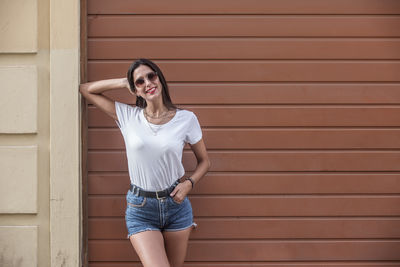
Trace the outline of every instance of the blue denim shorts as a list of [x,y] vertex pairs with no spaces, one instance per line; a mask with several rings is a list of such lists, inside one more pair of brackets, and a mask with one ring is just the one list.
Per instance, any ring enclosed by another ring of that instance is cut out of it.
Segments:
[[161,199],[138,196],[129,190],[126,196],[127,205],[125,215],[126,226],[128,231],[128,235],[127,238],[129,239],[131,235],[141,232],[154,230],[161,231],[180,231],[192,227],[196,227],[196,225],[193,221],[193,216],[191,204],[187,196],[182,203],[175,202],[172,197],[161,198]]

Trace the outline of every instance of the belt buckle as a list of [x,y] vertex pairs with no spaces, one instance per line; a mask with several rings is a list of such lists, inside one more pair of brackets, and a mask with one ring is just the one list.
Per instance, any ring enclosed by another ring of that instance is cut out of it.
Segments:
[[132,193],[137,196],[139,196],[140,192],[139,188],[135,186],[134,186],[132,190]]
[[156,198],[159,200],[165,199],[167,197],[159,197],[158,193],[160,192],[158,191],[154,192],[156,193]]

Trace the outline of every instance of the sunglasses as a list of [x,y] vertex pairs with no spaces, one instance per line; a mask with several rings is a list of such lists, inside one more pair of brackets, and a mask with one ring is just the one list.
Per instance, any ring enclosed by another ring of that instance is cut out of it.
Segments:
[[[147,74],[146,74],[145,78],[149,81],[152,82],[157,81],[155,80],[159,77],[158,76],[156,72],[151,72]],[[141,87],[145,84],[145,80],[144,78],[141,78],[137,79],[134,83],[136,87]]]

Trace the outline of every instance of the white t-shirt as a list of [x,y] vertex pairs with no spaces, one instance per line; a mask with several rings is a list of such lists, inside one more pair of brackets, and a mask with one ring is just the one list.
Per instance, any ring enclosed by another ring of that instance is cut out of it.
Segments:
[[[116,122],[124,138],[128,163],[129,172],[131,183],[149,191],[157,191],[165,189],[172,185],[177,179],[183,176],[185,172],[182,163],[182,154],[185,143],[196,144],[202,137],[202,132],[196,115],[190,111],[179,109],[171,120],[161,126],[149,123],[144,116],[142,108],[132,106],[116,101],[115,102],[116,113],[118,118]],[[153,134],[156,130],[156,135]]]

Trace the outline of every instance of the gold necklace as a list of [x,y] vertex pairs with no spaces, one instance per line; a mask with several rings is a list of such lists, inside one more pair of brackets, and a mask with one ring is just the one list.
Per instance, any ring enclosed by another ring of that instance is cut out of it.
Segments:
[[156,136],[157,136],[158,131],[159,131],[164,124],[161,124],[155,127],[155,129],[151,126],[148,118],[148,115],[145,111],[144,113],[146,122],[149,128],[155,137]]
[[150,116],[147,112],[145,108],[144,111],[144,115],[145,113],[146,117],[149,117],[153,119],[158,119],[163,118],[167,115],[165,114],[168,114],[169,110],[166,111],[159,116],[158,117],[152,116]]

